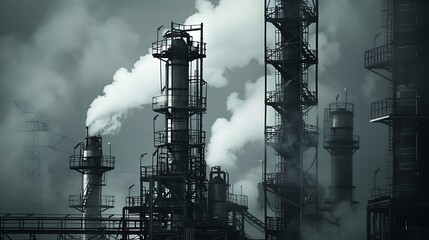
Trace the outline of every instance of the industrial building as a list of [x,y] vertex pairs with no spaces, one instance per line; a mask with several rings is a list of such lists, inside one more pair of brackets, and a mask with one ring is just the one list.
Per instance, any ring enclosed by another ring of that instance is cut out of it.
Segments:
[[[208,166],[206,159],[206,132],[203,122],[207,107],[207,83],[204,79],[205,59],[212,49],[208,53],[204,39],[204,24],[186,25],[173,22],[152,45],[151,54],[160,64],[160,93],[152,98],[151,105],[153,112],[153,152],[139,155],[138,195],[131,196],[130,190],[124,206],[115,206],[115,196],[103,195],[106,184],[106,173],[115,169],[116,159],[112,156],[110,141],[108,155],[101,134],[90,135],[87,127],[84,141],[75,146],[69,160],[69,168],[81,174],[81,189],[69,197],[69,206],[80,213],[63,215],[11,214],[0,215],[0,239],[43,239],[47,236],[59,239],[145,239],[174,240],[257,239],[250,233],[259,232],[267,240],[284,239],[303,240],[306,229],[317,232],[327,224],[342,232],[342,219],[334,216],[335,208],[345,203],[356,211],[358,203],[354,197],[355,185],[353,176],[359,174],[353,170],[353,155],[361,146],[361,140],[354,130],[356,109],[352,101],[348,101],[346,89],[345,101],[334,101],[325,109],[323,134],[319,128],[317,107],[319,98],[319,0],[264,0],[264,37],[264,83],[264,122],[264,145],[260,199],[264,217],[260,219],[249,212],[249,197],[242,193],[235,195],[231,188],[230,175],[224,166]],[[427,65],[429,17],[429,2],[422,0],[381,0],[384,43],[365,52],[364,67],[389,81],[389,98],[371,104],[371,122],[385,124],[389,129],[390,170],[387,186],[379,187],[374,184],[367,207],[367,240],[412,240],[429,239],[429,195],[426,185],[429,181],[428,147],[429,143],[429,84],[424,80],[428,74]],[[330,155],[330,183],[328,196],[322,194],[324,189],[319,182],[319,150],[322,146]],[[103,215],[104,211],[115,207],[121,214]],[[370,173],[374,178],[380,169]],[[317,115],[316,122],[308,116]]]

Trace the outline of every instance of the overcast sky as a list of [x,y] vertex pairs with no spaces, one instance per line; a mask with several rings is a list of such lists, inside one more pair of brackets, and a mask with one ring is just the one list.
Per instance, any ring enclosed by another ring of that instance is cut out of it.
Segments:
[[[103,88],[112,83],[114,74],[121,68],[131,72],[135,63],[143,56],[147,54],[152,42],[156,40],[156,28],[162,25],[168,27],[171,22],[200,24],[204,20],[207,44],[206,79],[209,83],[208,108],[204,123],[209,142],[213,131],[219,132],[213,140],[213,149],[219,149],[220,156],[210,156],[209,164],[221,163],[230,169],[231,181],[244,186],[243,193],[250,195],[252,205],[257,201],[255,178],[260,178],[258,160],[263,158],[263,124],[243,123],[242,118],[254,114],[255,119],[263,115],[263,86],[261,78],[263,74],[263,0],[223,0],[219,1],[195,0],[170,1],[166,0],[146,1],[131,0],[123,1],[104,0],[84,1],[49,0],[29,1],[16,1],[0,0],[0,187],[2,191],[0,198],[0,212],[21,212],[28,211],[30,188],[26,187],[29,178],[25,171],[28,165],[23,154],[29,135],[15,130],[25,120],[13,103],[13,100],[27,102],[44,112],[40,120],[48,125],[51,131],[47,133],[40,133],[40,145],[46,146],[58,142],[59,136],[52,139],[53,133],[68,137],[56,145],[57,150],[40,147],[41,187],[32,189],[39,189],[43,202],[43,211],[47,213],[59,212],[78,213],[68,208],[68,195],[77,194],[81,184],[80,174],[68,169],[68,158],[77,142],[83,141],[87,110],[94,99],[103,93]],[[354,182],[356,186],[356,197],[362,207],[366,206],[372,184],[372,174],[375,169],[382,168],[381,176],[386,173],[385,162],[387,155],[387,127],[369,123],[370,103],[386,97],[387,83],[363,68],[363,51],[374,46],[374,37],[379,31],[379,1],[369,0],[320,0],[320,46],[319,126],[323,126],[323,109],[347,88],[349,101],[355,102],[355,134],[361,135],[361,147],[354,156]],[[138,156],[145,152],[153,153],[152,124],[153,113],[148,105],[140,105],[136,108],[127,109],[119,132],[114,135],[105,135],[104,142],[112,142],[112,152],[117,158],[116,170],[108,173],[104,193],[116,196],[116,208],[110,212],[119,213],[130,185],[138,183]],[[320,147],[320,181],[326,188],[330,183],[330,163],[328,153]],[[142,73],[140,86],[143,92],[154,81],[149,78],[151,73]],[[225,145],[216,145],[216,138],[219,143],[226,139],[231,140]],[[225,132],[236,131],[232,140]]]

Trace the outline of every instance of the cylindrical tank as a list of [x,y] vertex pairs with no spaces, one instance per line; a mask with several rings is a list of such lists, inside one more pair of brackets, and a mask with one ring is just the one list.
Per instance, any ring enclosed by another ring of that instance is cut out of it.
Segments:
[[325,129],[325,143],[324,147],[330,152],[331,156],[331,200],[334,204],[338,204],[342,202],[348,202],[352,203],[354,201],[353,196],[353,154],[358,147],[357,139],[353,137],[353,121],[354,115],[353,108],[353,104],[349,103],[332,103],[325,112],[325,119],[327,126]]
[[[188,165],[189,131],[188,123],[189,91],[189,75],[188,71],[189,65],[189,51],[187,43],[181,38],[172,38],[171,48],[168,50],[170,57],[166,65],[167,73],[167,99],[170,110],[170,115],[167,119],[165,128],[167,132],[168,141],[171,145],[171,149],[169,152],[169,156],[171,167],[171,174],[176,175],[184,175]],[[176,182],[171,182],[170,190],[172,191],[172,199],[177,203],[185,201],[185,185],[183,181],[178,181]],[[172,220],[178,222],[181,220],[181,214],[173,214]]]
[[[83,161],[88,167],[83,174],[82,196],[83,214],[83,219],[94,219],[101,218],[101,193],[102,177],[102,173],[100,168],[102,159],[102,154],[101,137],[95,136],[89,137],[89,135],[86,139],[85,146],[83,149]],[[84,229],[96,229],[100,228],[100,221],[94,220],[85,221]],[[90,234],[86,234],[82,237],[85,239],[91,239],[96,235]]]
[[180,39],[173,39],[170,50],[171,56],[167,64],[167,68],[170,74],[167,74],[168,80],[167,89],[168,93],[167,95],[169,106],[171,109],[171,117],[167,119],[167,122],[165,128],[167,131],[169,142],[173,144],[172,159],[176,161],[174,168],[177,173],[183,172],[187,165],[186,163],[188,159],[189,129],[188,125],[189,85],[188,81],[189,77],[188,69],[189,65],[188,56],[188,47],[186,43],[183,39],[179,38]]
[[226,177],[227,176],[225,172],[220,170],[220,167],[214,167],[210,173],[209,187],[208,196],[208,207],[209,207],[208,211],[209,217],[212,222],[216,224],[223,225],[228,225],[228,213],[226,208],[228,191],[228,185],[229,187],[228,181]]
[[[393,46],[393,55],[396,63],[393,69],[393,74],[396,85],[396,97],[394,101],[394,114],[401,116],[414,116],[417,112],[417,105],[418,87],[419,76],[416,62],[418,58],[417,44],[418,36],[418,9],[416,0],[395,0],[393,7],[394,24],[393,27],[393,36],[395,40]],[[394,151],[394,175],[393,180],[394,188],[394,197],[401,199],[414,199],[418,197],[418,151],[417,147],[418,143],[417,138],[418,131],[416,119],[405,117],[396,120],[393,125],[394,129],[394,142],[395,146]]]
[[292,202],[299,203],[303,201],[301,195],[302,183],[299,179],[301,178],[302,148],[302,136],[303,128],[301,98],[302,87],[301,82],[301,78],[303,70],[302,59],[302,45],[303,35],[301,18],[302,8],[302,0],[281,0],[279,6],[286,21],[281,24],[281,34],[276,36],[281,44],[282,53],[280,57],[284,64],[283,68],[286,69],[287,74],[282,74],[280,81],[275,82],[283,88],[281,95],[284,105],[283,110],[287,113],[281,115],[281,121],[280,125],[284,126],[283,131],[281,158],[278,164],[280,169],[281,179],[287,179],[282,191],[287,192],[288,200],[281,198],[279,199],[280,205],[280,213],[275,213],[281,215],[284,221],[280,222],[281,229],[288,229],[282,234],[282,238],[288,238],[292,239],[299,238],[302,220],[302,210],[289,203]]

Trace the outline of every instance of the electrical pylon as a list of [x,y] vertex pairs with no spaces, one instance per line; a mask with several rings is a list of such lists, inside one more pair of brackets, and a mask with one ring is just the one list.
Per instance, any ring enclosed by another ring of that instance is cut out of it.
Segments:
[[25,121],[19,124],[16,131],[27,133],[29,136],[25,139],[24,155],[22,171],[23,178],[26,180],[25,183],[30,195],[28,207],[27,208],[33,212],[42,211],[41,187],[40,174],[40,156],[39,133],[48,131],[49,129],[47,125],[39,120],[43,116],[43,111],[32,106],[24,102],[18,101],[14,101],[15,105],[22,114]]

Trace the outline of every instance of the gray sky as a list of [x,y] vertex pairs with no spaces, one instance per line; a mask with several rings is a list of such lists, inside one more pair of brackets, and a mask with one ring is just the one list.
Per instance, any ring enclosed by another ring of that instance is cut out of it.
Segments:
[[[193,0],[171,1],[166,0],[148,1],[129,0],[125,1],[101,0],[89,1],[16,1],[0,0],[0,133],[0,187],[3,193],[0,198],[0,212],[21,212],[27,209],[29,191],[24,185],[28,178],[21,173],[26,164],[22,155],[25,135],[14,130],[23,119],[12,100],[27,101],[44,109],[42,120],[56,133],[74,140],[64,140],[56,146],[67,154],[42,147],[40,156],[41,180],[41,190],[44,212],[77,212],[68,208],[68,195],[77,194],[81,183],[80,175],[68,169],[68,157],[76,143],[83,140],[86,115],[89,106],[94,99],[103,93],[103,87],[112,82],[112,77],[120,67],[130,70],[139,57],[146,54],[151,43],[156,40],[156,28],[161,25],[168,26],[171,21],[181,23],[197,11]],[[387,148],[387,128],[380,125],[369,124],[371,102],[386,97],[387,82],[379,78],[363,68],[363,51],[373,47],[375,34],[379,32],[379,1],[369,0],[320,0],[320,82],[319,125],[323,126],[323,109],[347,88],[349,100],[355,103],[355,134],[361,135],[361,149],[354,155],[356,198],[364,208],[370,192],[373,170],[381,167],[384,173]],[[117,169],[107,174],[107,186],[104,193],[116,195],[116,209],[110,212],[120,212],[129,185],[138,183],[138,157],[141,153],[154,151],[152,136],[152,117],[155,115],[147,104],[139,109],[131,110],[122,124],[121,131],[115,135],[106,135],[103,140],[112,142],[112,152],[117,158]],[[249,55],[249,59],[241,60],[232,67],[225,67],[223,74],[230,84],[221,88],[209,87],[208,109],[204,123],[210,141],[211,127],[218,117],[230,121],[233,113],[227,110],[226,100],[231,93],[238,92],[236,102],[247,102],[245,87],[246,81],[253,85],[263,74],[262,56]],[[245,45],[246,41],[254,42],[258,36],[247,35],[247,30],[260,25],[249,25],[236,30],[232,24],[222,23],[221,16],[232,16],[246,10],[246,5],[251,6],[263,5],[263,1],[230,1],[232,7],[216,8],[220,2],[212,0],[218,22],[217,29],[206,30],[219,35],[219,41],[214,37],[209,37],[207,55],[215,55],[219,50],[210,47],[222,43],[231,44],[235,41]],[[236,165],[241,166],[231,176],[232,183],[243,180],[249,173],[259,168],[258,160],[263,158],[263,139],[248,141],[244,138],[243,145],[235,149]],[[328,152],[320,148],[321,183],[325,186],[329,185],[330,164]],[[51,135],[42,133],[40,137],[40,145],[48,145]],[[246,52],[239,50],[224,58],[232,58]],[[263,45],[254,47],[263,54]],[[263,12],[254,18],[262,20]],[[229,1],[221,0],[221,4]]]

